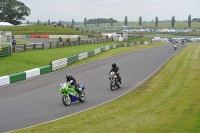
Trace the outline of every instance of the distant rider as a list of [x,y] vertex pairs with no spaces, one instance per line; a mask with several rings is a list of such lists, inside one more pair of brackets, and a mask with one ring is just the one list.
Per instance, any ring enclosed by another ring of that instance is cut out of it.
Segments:
[[[71,84],[69,85],[74,85],[75,86],[75,90],[81,95],[82,94],[78,87],[79,87],[79,86],[76,81],[76,79],[72,76],[71,75],[69,72],[66,76],[66,82],[68,82]],[[70,82],[70,81],[71,81],[72,82]]]
[[182,40],[181,43],[183,46],[185,41],[183,40]]
[[121,79],[121,77],[119,73],[120,69],[119,71],[119,66],[118,68],[115,62],[114,64],[113,62],[112,67],[109,73],[113,72],[112,71],[116,74],[119,79],[120,84],[122,84]]
[[61,36],[59,36],[58,41],[58,42],[62,42],[62,40]]
[[70,42],[70,38],[68,38],[67,37],[66,42]]
[[175,41],[174,43],[174,47],[177,47],[178,45],[178,41]]

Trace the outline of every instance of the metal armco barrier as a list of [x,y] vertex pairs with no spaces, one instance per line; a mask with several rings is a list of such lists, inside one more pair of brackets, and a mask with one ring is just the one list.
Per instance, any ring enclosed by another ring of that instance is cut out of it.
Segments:
[[95,49],[96,50],[93,50],[86,52],[81,53],[77,55],[71,56],[70,57],[57,60],[52,61],[51,63],[52,67],[52,71],[58,70],[62,68],[67,66],[68,65],[72,64],[76,62],[84,59],[95,55],[103,52],[113,48],[117,48],[121,46],[122,45],[116,44],[108,46],[107,46]]
[[28,79],[29,78],[30,78],[41,75],[51,72],[52,68],[51,69],[51,65],[47,65],[49,66],[45,66],[38,68],[33,69],[26,71],[13,74],[4,76],[2,77],[0,77],[0,86],[11,84],[17,82]]

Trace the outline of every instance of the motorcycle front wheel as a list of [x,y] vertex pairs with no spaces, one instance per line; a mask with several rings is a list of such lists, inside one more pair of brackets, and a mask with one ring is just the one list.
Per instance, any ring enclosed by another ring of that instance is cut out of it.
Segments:
[[80,102],[84,102],[86,98],[85,92],[83,91],[81,91],[82,96],[79,95],[79,100]]
[[62,99],[62,101],[65,106],[69,106],[71,103],[71,98],[68,96],[64,96],[63,94]]
[[113,92],[115,89],[115,84],[112,80],[110,83],[110,88]]

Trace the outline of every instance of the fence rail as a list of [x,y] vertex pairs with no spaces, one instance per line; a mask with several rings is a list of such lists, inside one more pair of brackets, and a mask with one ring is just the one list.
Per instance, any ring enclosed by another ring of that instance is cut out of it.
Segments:
[[65,47],[74,46],[88,44],[95,44],[109,42],[113,41],[113,39],[111,38],[107,39],[103,39],[89,40],[87,40],[74,41],[66,42],[46,42],[38,44],[39,43],[32,44],[16,45],[12,47],[12,51],[13,53],[18,52],[30,51],[31,50],[46,49],[56,48]]

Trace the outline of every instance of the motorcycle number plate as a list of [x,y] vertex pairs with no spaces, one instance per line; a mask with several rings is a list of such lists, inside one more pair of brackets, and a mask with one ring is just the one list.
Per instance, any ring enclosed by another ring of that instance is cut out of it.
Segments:
[[114,75],[114,78],[117,78],[117,75]]

